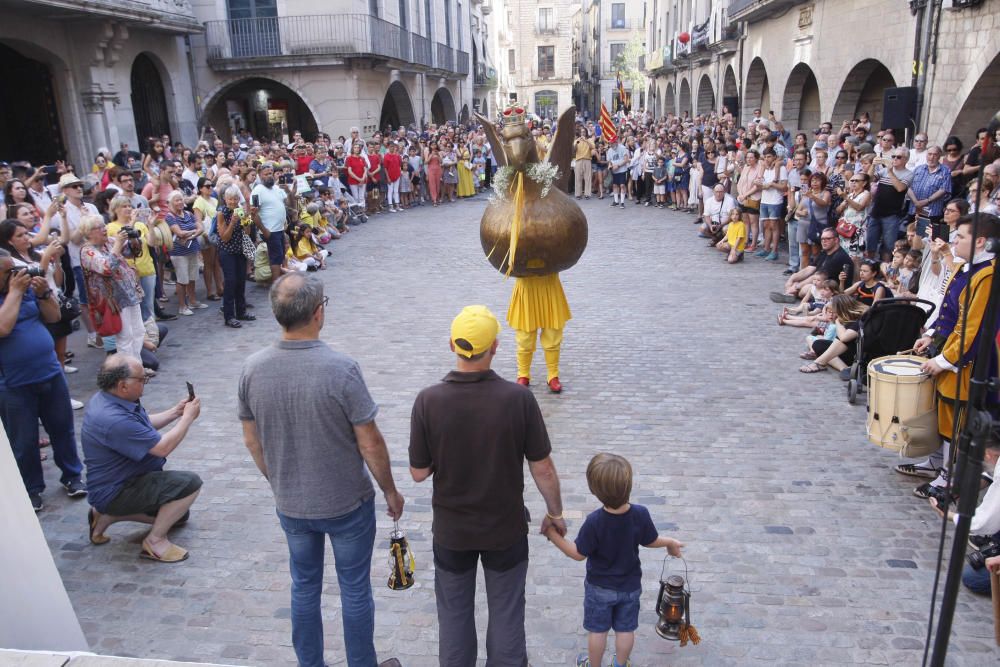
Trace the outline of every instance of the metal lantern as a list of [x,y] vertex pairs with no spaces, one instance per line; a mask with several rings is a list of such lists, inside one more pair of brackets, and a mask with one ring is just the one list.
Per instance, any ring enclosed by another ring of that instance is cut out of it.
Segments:
[[390,550],[389,561],[391,570],[388,580],[388,587],[393,590],[404,590],[410,588],[414,582],[415,561],[404,532],[399,529],[398,522],[394,522],[394,529],[390,536]]
[[671,575],[661,582],[656,608],[658,619],[655,626],[656,633],[663,638],[672,641],[680,641],[680,628],[689,618],[689,607],[690,595],[685,589],[684,579],[678,575]]

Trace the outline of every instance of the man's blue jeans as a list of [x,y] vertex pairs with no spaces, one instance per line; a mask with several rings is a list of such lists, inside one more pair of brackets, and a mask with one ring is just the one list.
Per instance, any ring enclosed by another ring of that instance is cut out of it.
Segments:
[[866,250],[876,256],[881,242],[881,253],[886,254],[891,254],[900,235],[900,227],[901,217],[896,214],[883,217],[871,216],[868,221],[866,236]]
[[75,437],[73,414],[68,387],[64,375],[60,372],[48,380],[13,388],[0,388],[0,414],[25,487],[29,494],[41,494],[45,487],[39,447],[39,418],[50,438],[54,461],[62,473],[60,480],[64,484],[81,479],[82,465],[78,455]]
[[991,592],[991,582],[989,568],[983,567],[978,570],[973,569],[967,562],[963,567],[962,578],[962,582],[968,589],[974,593],[982,595],[989,595]]
[[370,579],[370,570],[376,529],[373,497],[349,514],[329,519],[297,519],[278,514],[281,525],[285,532],[290,555],[292,642],[300,667],[324,667],[321,607],[324,567],[325,541],[328,536],[333,548],[335,565],[340,590],[342,621],[348,667],[378,667],[374,645],[374,602]]

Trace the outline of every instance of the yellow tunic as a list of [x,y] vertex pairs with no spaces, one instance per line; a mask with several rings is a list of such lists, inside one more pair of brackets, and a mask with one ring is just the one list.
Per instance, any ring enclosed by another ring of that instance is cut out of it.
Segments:
[[561,329],[572,316],[557,272],[543,276],[533,276],[516,278],[507,315],[507,321],[512,328],[524,331],[534,331],[538,329]]

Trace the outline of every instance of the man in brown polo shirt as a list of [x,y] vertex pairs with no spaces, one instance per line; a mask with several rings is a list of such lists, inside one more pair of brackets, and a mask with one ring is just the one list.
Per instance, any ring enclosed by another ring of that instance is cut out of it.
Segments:
[[485,306],[467,306],[452,322],[450,346],[457,356],[456,367],[440,383],[420,391],[412,409],[409,454],[411,475],[418,483],[433,475],[433,546],[435,566],[435,588],[439,626],[439,659],[442,667],[466,667],[477,663],[475,600],[477,561],[482,560],[486,585],[489,617],[486,646],[488,664],[515,667],[527,666],[525,634],[525,584],[528,562],[528,514],[523,501],[523,461],[527,458],[532,478],[545,500],[547,509],[541,532],[552,526],[565,535],[558,476],[550,456],[551,447],[542,415],[532,392],[526,387],[503,379],[489,368],[498,348],[499,321]]

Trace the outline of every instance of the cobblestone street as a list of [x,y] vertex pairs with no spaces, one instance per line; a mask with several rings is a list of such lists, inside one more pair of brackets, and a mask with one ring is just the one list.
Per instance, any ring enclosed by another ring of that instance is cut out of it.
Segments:
[[[644,593],[633,663],[638,667],[677,665],[918,665],[921,659],[941,524],[933,512],[909,493],[918,482],[893,473],[894,455],[866,442],[864,406],[848,406],[842,382],[832,373],[809,376],[797,373],[804,329],[778,328],[768,291],[779,288],[783,265],[752,258],[733,267],[696,236],[691,216],[631,205],[623,212],[594,199],[582,203],[590,224],[590,244],[579,264],[561,276],[574,317],[566,327],[562,358],[563,395],[546,391],[541,350],[536,353],[533,384],[552,439],[571,536],[598,503],[588,491],[583,471],[594,453],[609,450],[628,457],[636,472],[632,501],[647,505],[661,532],[684,540],[693,588],[692,617],[703,643],[682,648],[659,638],[653,630],[662,552],[643,551]],[[203,401],[202,415],[167,467],[196,471],[206,482],[189,522],[171,536],[192,553],[188,562],[170,566],[138,559],[141,525],[117,524],[102,548],[87,543],[86,502],[71,501],[59,490],[57,468],[48,460],[43,528],[91,648],[104,654],[273,666],[293,665],[286,547],[268,487],[245,450],[236,413],[236,383],[243,359],[279,335],[262,288],[247,286],[259,319],[236,331],[224,328],[215,307],[171,323],[159,375],[147,386],[144,404],[153,412],[179,401],[190,379]],[[407,502],[402,522],[417,560],[417,585],[402,593],[386,588],[389,522],[377,497],[379,524],[372,578],[376,599],[376,644],[381,660],[396,655],[405,667],[436,666],[437,637],[431,554],[430,482],[417,486],[409,478],[406,455],[411,404],[419,389],[439,380],[454,364],[447,344],[451,319],[464,304],[485,303],[503,320],[512,284],[485,261],[477,232],[486,198],[377,217],[331,245],[330,268],[321,274],[331,298],[323,339],[358,360],[380,409],[377,420],[389,445],[396,479]],[[585,564],[571,561],[538,534],[535,520],[527,588],[529,649],[532,665],[571,665],[587,643],[581,624]],[[997,665],[990,601],[961,591],[948,664]],[[329,665],[344,665],[336,575],[329,550],[324,615]],[[70,376],[72,395],[84,401],[94,390],[99,355],[78,332],[70,341],[81,373]],[[515,377],[513,332],[505,324],[495,369],[509,380]],[[544,508],[529,476],[527,499],[533,518],[543,516]]]

